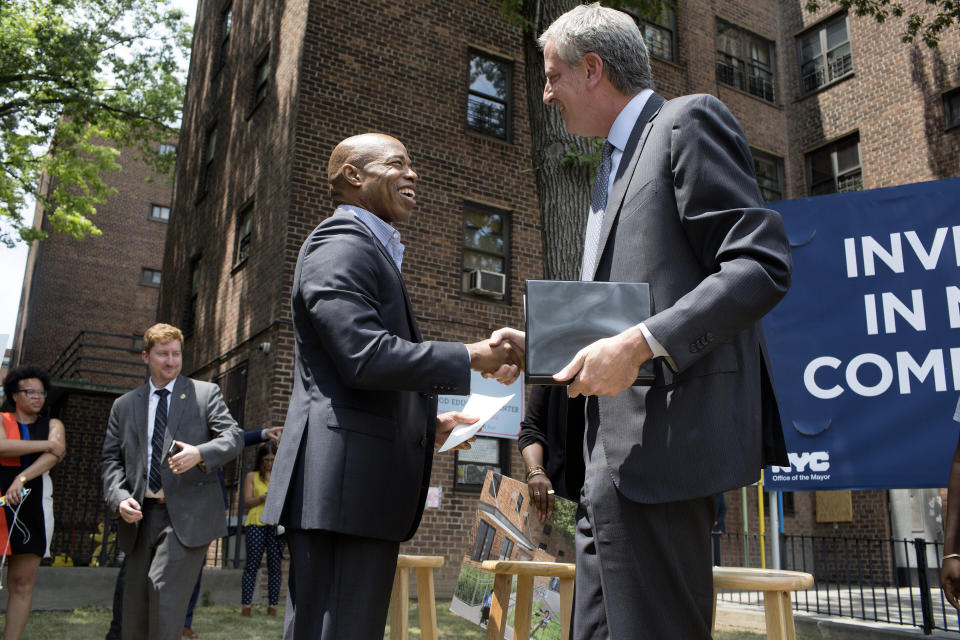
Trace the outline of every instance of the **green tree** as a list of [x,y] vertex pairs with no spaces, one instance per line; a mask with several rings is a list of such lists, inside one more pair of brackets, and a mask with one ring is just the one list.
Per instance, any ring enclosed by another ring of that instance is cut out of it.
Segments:
[[[132,147],[160,173],[170,174],[175,157],[158,152],[158,145],[175,137],[184,95],[183,61],[188,59],[192,27],[185,21],[183,12],[169,7],[166,0],[0,0],[0,223],[0,241],[11,247],[19,238],[29,242],[46,236],[19,217],[32,198],[42,206],[54,231],[69,233],[78,238],[101,234],[90,218],[113,191],[101,178],[106,171],[121,169],[116,162],[118,149]],[[48,176],[41,190],[41,175]]]
[[[919,36],[929,48],[936,48],[941,36],[952,24],[960,24],[960,0],[925,0],[926,12],[906,11],[902,2],[895,0],[827,0],[828,3],[839,5],[847,10],[852,10],[856,15],[873,17],[879,24],[885,22],[889,17],[906,18],[907,23],[903,37],[903,42],[914,42]],[[806,9],[811,12],[816,12],[825,3],[821,0],[807,0]]]

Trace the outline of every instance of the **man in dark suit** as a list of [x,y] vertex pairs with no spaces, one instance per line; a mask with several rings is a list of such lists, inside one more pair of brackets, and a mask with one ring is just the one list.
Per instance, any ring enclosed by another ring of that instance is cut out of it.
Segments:
[[190,595],[211,541],[227,534],[222,492],[216,469],[241,454],[243,434],[228,410],[217,385],[181,376],[183,338],[178,328],[159,323],[145,331],[143,358],[150,372],[148,383],[118,398],[111,409],[103,447],[102,472],[104,495],[112,513],[119,513],[118,546],[126,554],[121,637],[125,639],[172,640],[180,637]]
[[383,134],[366,134],[345,139],[333,150],[328,165],[328,177],[336,212],[313,231],[302,247],[295,272],[292,299],[296,348],[293,392],[262,518],[265,523],[284,525],[292,558],[284,638],[358,640],[382,638],[399,543],[413,536],[420,522],[429,483],[434,445],[440,445],[463,416],[456,413],[437,415],[437,394],[468,394],[471,367],[509,382],[519,374],[520,355],[511,344],[496,337],[474,344],[422,341],[401,274],[403,247],[394,224],[408,220],[415,204],[417,178],[403,144]]
[[[647,51],[635,22],[627,14],[595,4],[574,8],[556,20],[540,37],[547,77],[543,100],[559,107],[568,132],[606,138],[588,220],[581,279],[650,283],[652,315],[644,323],[583,348],[554,379],[570,382],[568,394],[588,396],[584,452],[586,469],[577,528],[576,638],[709,638],[712,606],[711,533],[715,493],[756,481],[762,464],[786,459],[760,319],[787,293],[792,269],[787,238],[779,214],[765,208],[753,171],[752,157],[741,127],[720,101],[710,95],[693,95],[666,101],[654,92]],[[653,358],[657,381],[650,387],[632,386],[640,365]]]

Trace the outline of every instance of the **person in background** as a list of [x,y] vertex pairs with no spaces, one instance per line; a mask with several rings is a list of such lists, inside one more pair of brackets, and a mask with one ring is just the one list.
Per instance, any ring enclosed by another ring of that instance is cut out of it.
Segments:
[[247,473],[244,482],[244,503],[249,509],[245,522],[246,562],[242,578],[242,603],[241,616],[250,618],[253,593],[263,554],[266,552],[268,571],[268,601],[267,616],[276,616],[276,607],[278,603],[281,581],[282,540],[278,537],[277,526],[263,524],[260,519],[265,501],[277,448],[274,443],[262,444],[258,449],[254,470]]
[[482,626],[487,626],[489,618],[490,611],[492,604],[493,589],[489,593],[484,596],[481,603],[479,624]]
[[218,385],[181,376],[183,336],[179,329],[167,324],[156,324],[145,331],[142,358],[150,373],[146,384],[118,398],[112,407],[104,440],[101,472],[104,496],[110,511],[119,515],[117,539],[119,548],[125,552],[126,575],[123,598],[122,631],[123,640],[176,640],[181,637],[182,625],[192,589],[204,561],[209,542],[228,533],[223,509],[223,494],[215,470],[241,454],[243,433],[231,416]]
[[[948,480],[947,512],[945,517],[943,555],[941,570],[941,585],[944,596],[953,607],[959,610],[958,595],[960,595],[960,440],[954,453]],[[960,423],[960,402],[959,400],[952,420]]]
[[[112,620],[104,640],[120,640],[122,623],[122,602],[126,564],[123,562],[120,567],[115,584],[112,611]],[[282,426],[245,431],[243,436],[244,446],[248,447],[270,441],[275,444],[279,443],[283,430]],[[203,573],[201,569],[194,587],[188,606],[181,637],[190,638],[198,638],[199,634],[192,629],[193,615],[199,596]],[[225,508],[229,508],[228,499],[222,469],[218,469],[218,475],[224,495]]]
[[[278,445],[284,427],[273,427],[256,430],[244,431],[244,448],[269,441]],[[192,629],[194,611],[199,598],[203,573],[202,567],[189,602],[182,632],[182,637],[189,638],[198,638],[199,634]],[[229,509],[229,502],[222,468],[217,471],[224,494],[224,500],[225,508]],[[117,601],[115,595],[114,608],[114,616],[117,621],[118,634],[120,629]],[[112,640],[108,633],[107,640]],[[123,584],[118,580],[118,584]]]
[[584,397],[568,398],[566,386],[532,386],[518,438],[518,446],[527,469],[527,480],[530,500],[542,523],[552,516],[555,495],[575,501],[579,500],[584,477],[584,465],[582,451],[584,424]]
[[30,613],[34,586],[41,559],[50,555],[50,544],[53,533],[53,491],[49,470],[62,460],[66,452],[64,425],[60,420],[41,416],[50,384],[46,371],[34,366],[14,367],[8,372],[3,384],[7,403],[12,405],[13,411],[2,414],[3,428],[0,432],[0,486],[6,506],[0,512],[0,544],[4,548],[0,556],[6,560],[8,597],[3,640],[16,640],[20,638]]

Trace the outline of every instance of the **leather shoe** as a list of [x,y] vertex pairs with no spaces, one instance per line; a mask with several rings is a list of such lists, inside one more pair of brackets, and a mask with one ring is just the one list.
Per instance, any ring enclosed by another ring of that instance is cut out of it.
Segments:
[[275,606],[268,606],[267,609],[267,616],[274,617],[278,616],[277,615],[277,611]]
[[242,606],[240,616],[243,617],[251,617],[251,606],[247,605],[243,605],[245,606]]
[[198,638],[199,634],[192,630],[190,627],[184,626],[182,633],[182,637],[187,638]]

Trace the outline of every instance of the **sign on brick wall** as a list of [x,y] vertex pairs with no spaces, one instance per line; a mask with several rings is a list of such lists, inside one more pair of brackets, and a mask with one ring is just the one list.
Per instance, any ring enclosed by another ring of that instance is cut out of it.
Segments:
[[951,419],[960,389],[960,215],[960,178],[896,187],[771,203],[782,214],[793,249],[793,283],[787,296],[764,320],[791,466],[770,468],[765,475],[769,490],[922,488],[946,486],[949,467],[957,443],[958,425]]
[[[506,386],[494,380],[484,379],[480,373],[471,371],[471,392],[500,398],[511,394],[515,395],[505,406],[486,423],[477,435],[482,436],[516,439],[519,435],[520,425],[524,410],[524,388],[522,375],[513,384]],[[467,401],[468,396],[440,395],[438,399],[438,413],[461,410]]]

